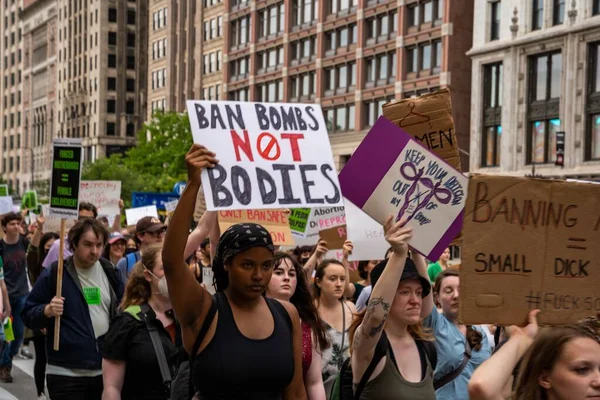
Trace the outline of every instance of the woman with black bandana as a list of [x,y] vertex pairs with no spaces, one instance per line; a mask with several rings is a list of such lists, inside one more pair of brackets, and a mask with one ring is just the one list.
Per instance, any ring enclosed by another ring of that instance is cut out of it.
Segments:
[[199,189],[201,169],[214,167],[217,162],[214,153],[199,145],[193,145],[186,157],[188,182],[175,210],[164,242],[163,263],[173,308],[181,324],[185,349],[191,356],[191,380],[200,400],[226,399],[297,400],[307,399],[302,378],[302,345],[300,321],[297,310],[289,303],[263,297],[272,274],[274,248],[270,234],[258,224],[238,224],[227,229],[220,238],[212,266],[217,294],[213,297],[195,280],[184,259],[184,251]]

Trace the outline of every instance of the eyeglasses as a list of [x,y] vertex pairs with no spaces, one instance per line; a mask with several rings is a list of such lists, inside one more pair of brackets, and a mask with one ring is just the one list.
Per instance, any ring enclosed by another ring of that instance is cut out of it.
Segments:
[[162,229],[156,232],[150,233],[152,232],[145,232],[145,233],[156,237],[160,237],[166,234],[166,229]]

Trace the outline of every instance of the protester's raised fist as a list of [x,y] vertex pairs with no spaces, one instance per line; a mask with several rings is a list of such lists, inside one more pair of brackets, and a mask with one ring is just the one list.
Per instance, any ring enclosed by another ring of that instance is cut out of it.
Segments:
[[317,245],[315,250],[317,257],[321,257],[325,255],[329,250],[327,246],[327,242],[324,240],[320,239]]
[[37,229],[41,230],[39,231],[42,232],[43,232],[43,227],[45,222],[45,218],[41,215],[37,217],[36,221]]
[[353,249],[353,245],[351,241],[347,240],[346,240],[343,245],[343,256],[344,258],[348,258],[352,253]]
[[202,170],[206,168],[213,168],[219,161],[215,158],[215,154],[202,145],[194,144],[186,155],[185,160],[188,173],[188,180],[192,183],[200,184],[201,174]]
[[412,228],[405,226],[406,222],[406,218],[394,223],[394,217],[390,216],[386,221],[384,225],[385,238],[392,248],[393,252],[404,257],[408,254],[408,244],[412,237]]

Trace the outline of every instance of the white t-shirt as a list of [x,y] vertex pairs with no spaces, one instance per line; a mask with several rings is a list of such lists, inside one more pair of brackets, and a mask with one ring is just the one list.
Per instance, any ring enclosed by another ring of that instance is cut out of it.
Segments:
[[110,290],[111,290],[109,281],[98,260],[91,268],[87,269],[76,268],[77,273],[84,293],[84,296],[88,305],[94,331],[96,338],[106,334],[109,328],[110,320],[110,301],[111,303]]

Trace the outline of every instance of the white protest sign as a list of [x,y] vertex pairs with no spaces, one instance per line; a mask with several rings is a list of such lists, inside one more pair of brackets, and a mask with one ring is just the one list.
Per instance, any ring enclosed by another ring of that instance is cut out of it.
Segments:
[[156,205],[152,205],[148,206],[141,207],[128,209],[125,210],[127,223],[128,226],[132,226],[136,224],[141,219],[148,216],[158,218],[158,213]]
[[187,105],[194,142],[204,145],[216,154],[220,162],[215,168],[204,170],[202,174],[203,189],[208,210],[316,207],[342,205],[342,198],[325,122],[320,106],[313,104],[259,103],[224,101],[188,101]]
[[33,224],[36,223],[37,219],[37,215],[35,213],[31,212],[29,212],[29,224]]
[[1,196],[0,199],[0,215],[6,214],[12,212],[13,212],[13,200],[11,196]]
[[343,205],[342,207],[329,207],[315,208],[311,209],[311,212],[307,222],[307,226],[304,235],[294,231],[292,231],[295,243],[304,242],[302,239],[306,239],[309,244],[316,244],[319,231],[347,224]]
[[201,268],[202,272],[202,282],[205,286],[206,290],[212,295],[215,294],[215,288],[213,282],[214,275],[212,269],[203,267]]
[[172,200],[174,201],[165,202],[164,205],[165,208],[168,214],[169,214],[175,211],[175,209],[178,203],[178,200]]
[[80,202],[89,202],[96,206],[98,210],[98,215],[105,216],[111,216],[120,215],[119,201],[121,194],[121,181],[81,181],[79,199]]
[[[50,215],[50,208],[49,204],[43,204],[42,207],[42,214],[45,220],[44,227],[44,232],[53,232],[60,233],[60,226],[61,218],[55,215]],[[66,232],[76,223],[76,219],[72,218],[67,218],[65,226]]]
[[353,244],[353,251],[349,258],[350,261],[380,260],[384,258],[386,252],[390,246],[385,239],[383,226],[369,216],[350,201],[345,200],[346,224],[347,237]]

